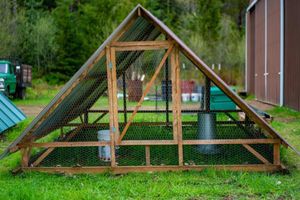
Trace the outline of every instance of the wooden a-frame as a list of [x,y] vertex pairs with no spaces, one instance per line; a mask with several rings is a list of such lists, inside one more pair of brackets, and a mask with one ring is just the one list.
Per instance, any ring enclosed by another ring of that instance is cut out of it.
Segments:
[[[274,171],[281,169],[280,156],[280,145],[291,146],[273,129],[260,117],[238,96],[201,60],[166,26],[148,11],[139,5],[138,5],[103,45],[99,49],[83,68],[72,79],[63,89],[62,91],[25,131],[8,149],[6,153],[22,149],[22,169],[27,170],[31,170],[53,172],[100,172],[110,170],[116,173],[124,173],[134,171],[164,171],[187,170],[191,169],[196,170],[202,170],[203,168],[212,167],[216,169],[221,169],[253,171]],[[183,54],[210,80],[238,105],[241,110],[255,123],[261,127],[272,138],[260,139],[248,139],[182,140],[182,134],[180,86],[180,68],[179,51]],[[105,56],[106,58],[107,84],[109,100],[110,134],[111,138],[111,142],[70,142],[69,140],[77,134],[80,129],[96,124],[107,112],[105,112],[96,119],[92,124],[84,123],[75,129],[65,140],[58,142],[39,143],[33,142],[39,138],[32,134],[40,125],[45,120],[54,112],[57,107],[72,91],[77,86],[79,82],[85,79],[90,69]],[[171,63],[172,91],[173,107],[172,111],[173,117],[173,140],[122,140],[128,128],[131,124],[143,101],[161,68],[168,57],[170,57]],[[132,51],[161,50],[162,48],[167,50],[145,90],[142,97],[133,111],[131,116],[121,134],[119,132],[118,111],[116,82],[117,80],[116,51]],[[263,164],[249,165],[231,165],[227,166],[223,165],[205,166],[184,166],[183,159],[183,145],[201,145],[204,144],[241,144]],[[66,167],[38,167],[39,163],[52,152],[55,147],[94,146],[111,146],[111,167],[83,167],[75,169]],[[162,41],[138,41],[122,42],[118,41],[131,26],[138,17],[142,17],[149,21],[158,29],[167,36],[168,40]],[[120,167],[116,165],[115,150],[115,146],[125,146],[128,145],[134,145],[145,146],[145,150],[146,166],[130,167]],[[152,145],[178,145],[178,166],[151,166],[150,153],[150,149]],[[273,162],[271,162],[249,145],[253,144],[272,144],[274,149],[273,154]],[[28,166],[30,158],[30,151],[32,147],[47,147],[48,149],[33,162],[32,166]]]

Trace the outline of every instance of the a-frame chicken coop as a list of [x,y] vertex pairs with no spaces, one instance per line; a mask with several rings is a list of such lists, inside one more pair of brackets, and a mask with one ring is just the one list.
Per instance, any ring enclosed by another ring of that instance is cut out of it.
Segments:
[[[38,115],[17,140],[13,142],[2,156],[20,150],[22,155],[21,166],[23,170],[31,170],[51,172],[100,172],[111,171],[115,173],[124,173],[134,171],[153,171],[198,170],[209,167],[217,169],[257,171],[275,171],[281,169],[280,156],[280,145],[289,145],[228,86],[165,25],[144,8],[138,5],[61,90],[46,108]],[[191,79],[199,86],[190,91]],[[221,103],[226,100],[235,106],[228,106]],[[191,92],[195,93],[190,102]]]

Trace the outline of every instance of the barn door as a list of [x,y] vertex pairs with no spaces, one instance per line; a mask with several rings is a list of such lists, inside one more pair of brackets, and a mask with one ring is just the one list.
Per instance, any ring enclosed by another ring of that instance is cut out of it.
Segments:
[[280,41],[280,12],[277,11],[280,10],[280,1],[276,0],[277,1],[268,1],[267,6],[267,20],[268,24],[267,29],[267,53],[266,57],[267,61],[267,69],[266,80],[267,84],[266,89],[267,87],[266,102],[274,104],[280,104]]
[[265,69],[265,16],[264,11],[265,13],[265,8],[264,1],[262,1],[256,5],[255,16],[255,44],[254,46],[256,54],[255,61],[255,94],[257,99],[261,101],[265,101],[266,94],[266,90]]

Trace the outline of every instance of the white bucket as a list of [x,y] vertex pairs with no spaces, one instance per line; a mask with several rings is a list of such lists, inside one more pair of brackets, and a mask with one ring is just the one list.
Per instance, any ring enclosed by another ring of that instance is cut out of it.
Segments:
[[[110,146],[99,146],[98,149],[98,154],[100,155],[98,155],[100,159],[106,161],[110,161],[111,157],[110,148]],[[110,130],[99,130],[98,133],[98,141],[110,141]]]
[[191,97],[192,102],[199,102],[200,100],[201,94],[199,93],[193,93],[192,92]]
[[182,100],[183,102],[187,102],[190,101],[190,94],[188,93],[182,93]]

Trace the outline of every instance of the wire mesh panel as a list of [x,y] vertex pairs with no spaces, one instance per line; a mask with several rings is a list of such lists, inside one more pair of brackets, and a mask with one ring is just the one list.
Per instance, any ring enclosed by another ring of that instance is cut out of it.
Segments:
[[[84,147],[57,147],[44,159],[42,161],[39,165],[41,167],[72,167],[93,166],[110,166],[110,162],[107,160],[102,159],[101,154],[101,149],[99,152],[99,147],[86,147],[82,146]],[[40,153],[34,156],[33,155],[32,163],[34,163],[34,160],[47,151],[46,148],[44,151],[40,151]]]
[[[262,164],[264,163],[246,149],[243,145],[237,144],[228,144],[224,145],[184,145],[184,165],[237,165],[258,164]],[[261,150],[259,151],[272,163],[272,148],[270,148],[270,145],[260,145]]]

